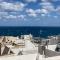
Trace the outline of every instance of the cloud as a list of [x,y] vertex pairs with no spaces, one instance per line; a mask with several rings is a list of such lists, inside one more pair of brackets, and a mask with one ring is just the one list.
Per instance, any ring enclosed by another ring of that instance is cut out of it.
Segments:
[[1,12],[0,10],[0,16],[4,16],[8,15],[8,12]]
[[53,5],[55,4],[51,2],[60,2],[60,0],[40,0],[43,2],[40,2],[41,10],[41,12],[50,14],[52,11],[52,13],[56,13],[60,14],[60,6],[56,5],[58,6],[54,6],[57,4]]
[[57,12],[60,12],[60,7],[59,5],[56,9]]
[[34,17],[38,16],[34,13],[32,13],[27,15]]
[[26,9],[26,11],[29,17],[30,16],[36,17],[41,14],[44,15],[48,14],[48,11],[45,9],[34,9],[36,10],[32,9]]
[[24,19],[26,16],[27,15],[19,15],[18,18]]
[[18,17],[13,15],[7,15],[9,16],[5,16],[5,18],[10,19],[10,18],[15,19]]
[[19,11],[23,10],[23,9],[26,5],[26,4],[19,2],[21,3],[11,3],[5,2],[1,2],[0,5],[0,9],[9,10],[15,11]]
[[[41,9],[40,7],[41,11],[41,13],[47,14],[54,13],[55,13],[60,15],[60,6],[56,5],[58,6],[54,6],[57,4],[54,5],[54,3],[52,3],[52,1],[55,2],[59,1],[60,3],[60,0],[40,0],[43,2],[40,2]],[[56,16],[55,15],[55,17],[56,17]]]
[[[13,3],[9,3],[9,2],[0,2],[0,16],[5,18],[4,18],[9,19],[11,18],[11,19],[17,19],[18,18],[24,19],[28,15],[29,17],[36,17],[36,18],[41,15],[42,16],[48,15],[50,12],[54,12],[55,11],[55,12],[60,12],[60,7],[58,7],[55,10],[54,5],[51,2],[49,2],[49,0],[41,0],[42,2],[40,2],[41,9],[40,7],[38,9],[36,8],[36,9],[33,9],[33,8],[27,8],[26,5],[29,5],[21,2],[13,2]],[[26,0],[27,2],[36,2],[37,0]],[[26,13],[26,16],[22,14],[22,12],[20,12],[24,10],[24,12],[23,13]],[[11,10],[12,12],[9,13],[7,10],[9,10],[10,11]],[[7,12],[5,12],[6,10]],[[1,12],[1,11],[3,11]],[[25,9],[25,10],[24,9]],[[18,13],[17,13],[18,12]],[[21,14],[21,15],[20,14]],[[56,16],[55,17],[56,17]]]
[[27,14],[30,16],[36,17],[37,15],[35,11],[36,10],[30,9],[26,9]]
[[26,9],[26,11],[28,15],[28,16],[37,17],[37,15],[41,13],[41,10],[39,9],[34,9],[36,10],[29,8],[31,9]]
[[43,2],[49,1],[47,0],[40,0]]
[[48,12],[49,11],[45,9],[41,9],[41,13],[43,14],[47,14]]
[[60,0],[51,0],[54,2],[60,1]]
[[29,16],[36,17],[41,14],[44,15],[48,14],[48,11],[45,9],[34,9],[36,10],[32,9],[26,9],[26,11],[28,15]]
[[41,16],[45,16],[45,14],[41,14]]
[[35,12],[39,14],[41,11],[41,9],[36,9]]
[[54,18],[58,18],[58,16],[54,16]]
[[13,19],[14,21],[14,19],[18,20],[26,18],[25,17],[25,15],[8,15],[3,17],[6,19]]
[[[22,20],[27,16],[23,14],[11,14],[7,12],[3,11],[2,13],[0,10],[0,20],[5,18],[6,20],[9,19],[14,19],[12,20],[17,19],[15,20],[19,19],[23,19]],[[15,13],[15,12],[14,11],[14,13]]]
[[38,0],[24,0],[29,3],[30,2],[36,2]]
[[55,9],[52,3],[48,2],[43,2],[39,4],[41,5],[43,9],[45,9],[50,12],[55,10]]

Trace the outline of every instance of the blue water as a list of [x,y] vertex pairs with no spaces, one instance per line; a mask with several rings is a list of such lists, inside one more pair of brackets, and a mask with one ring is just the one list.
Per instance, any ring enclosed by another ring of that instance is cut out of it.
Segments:
[[53,35],[59,35],[60,33],[60,27],[0,27],[0,36],[4,36],[2,35],[7,36],[18,36],[26,34],[30,34],[30,33],[34,36],[38,36],[45,37]]

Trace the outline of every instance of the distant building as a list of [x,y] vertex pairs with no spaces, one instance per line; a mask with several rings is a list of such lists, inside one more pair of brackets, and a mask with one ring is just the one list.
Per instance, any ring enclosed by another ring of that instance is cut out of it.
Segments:
[[30,34],[28,35],[21,35],[21,39],[28,40],[30,40],[34,37]]

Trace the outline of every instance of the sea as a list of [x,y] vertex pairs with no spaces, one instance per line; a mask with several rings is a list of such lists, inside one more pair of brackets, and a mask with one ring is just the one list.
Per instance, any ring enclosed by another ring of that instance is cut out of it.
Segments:
[[24,35],[31,34],[35,37],[42,37],[47,38],[45,37],[56,35],[60,35],[60,27],[44,27],[38,26],[40,27],[32,26],[17,26],[19,27],[13,26],[14,27],[7,26],[9,27],[6,26],[2,27],[1,25],[0,30],[0,36],[19,36]]

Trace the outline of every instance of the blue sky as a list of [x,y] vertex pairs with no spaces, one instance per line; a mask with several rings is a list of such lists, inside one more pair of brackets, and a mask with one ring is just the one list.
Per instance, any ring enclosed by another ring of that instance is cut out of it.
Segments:
[[60,26],[60,0],[0,0],[0,26]]

